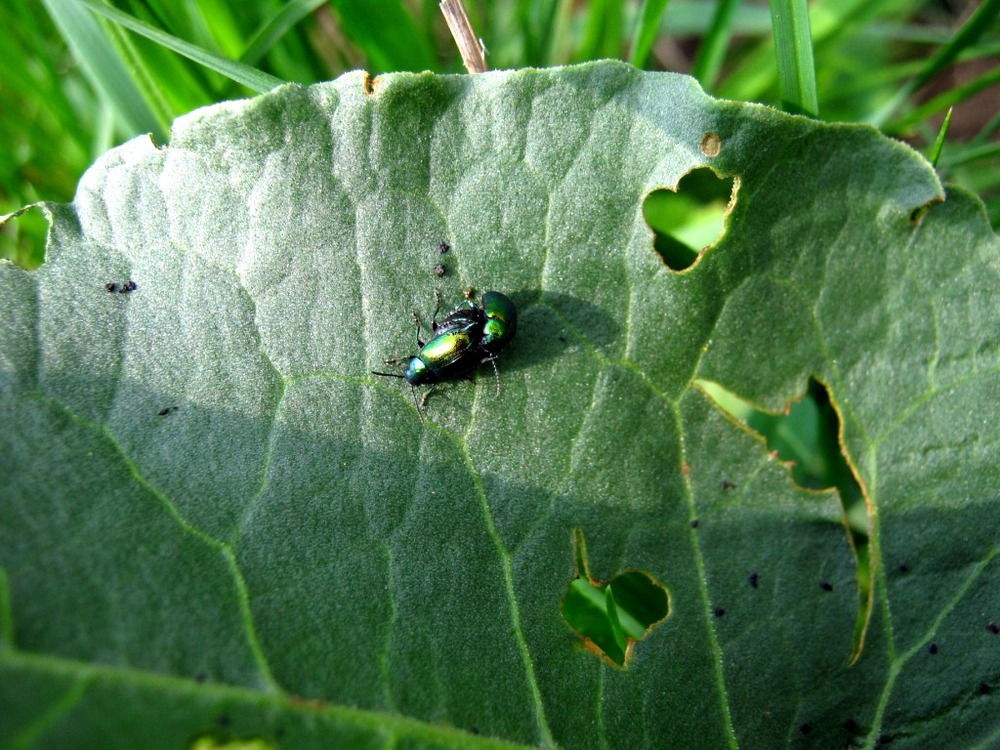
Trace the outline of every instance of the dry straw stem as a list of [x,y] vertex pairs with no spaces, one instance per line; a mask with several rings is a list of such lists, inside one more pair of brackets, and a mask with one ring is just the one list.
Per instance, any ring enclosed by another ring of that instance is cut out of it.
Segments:
[[462,56],[464,64],[468,71],[473,74],[487,71],[487,67],[483,52],[483,47],[475,35],[461,0],[441,0],[440,7],[446,19],[447,23]]

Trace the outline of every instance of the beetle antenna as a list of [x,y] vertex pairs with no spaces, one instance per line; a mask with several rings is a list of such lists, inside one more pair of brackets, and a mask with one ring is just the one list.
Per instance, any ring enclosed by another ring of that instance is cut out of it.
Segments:
[[496,387],[496,396],[500,396],[500,381],[498,369],[496,363],[496,357],[491,357],[487,360],[491,363],[493,367],[495,375]]
[[397,378],[401,379],[405,379],[405,376],[397,374],[379,372],[375,371],[370,371],[370,373],[381,376]]
[[424,420],[422,406],[423,400],[420,402],[417,401],[416,394],[416,386],[411,386],[411,392],[416,409],[421,422],[425,421]]

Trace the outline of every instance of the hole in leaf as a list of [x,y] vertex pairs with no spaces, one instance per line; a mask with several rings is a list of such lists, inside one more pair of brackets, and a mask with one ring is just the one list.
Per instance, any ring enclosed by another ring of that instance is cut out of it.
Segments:
[[702,385],[717,407],[744,423],[752,430],[764,437],[769,450],[776,451],[779,458],[791,464],[792,477],[797,484],[808,489],[824,489],[834,487],[839,490],[846,508],[856,511],[857,517],[852,517],[857,532],[863,534],[867,532],[866,510],[861,491],[840,448],[839,441],[840,421],[826,387],[816,379],[810,379],[806,392],[799,400],[789,404],[784,413],[772,414],[758,409],[716,384],[703,381]]
[[669,595],[664,586],[643,571],[631,570],[618,574],[607,583],[592,580],[587,566],[585,544],[582,531],[577,528],[575,539],[578,578],[571,583],[561,604],[561,614],[569,626],[583,639],[586,646],[604,657],[617,666],[625,666],[630,658],[634,643],[643,639],[655,625],[664,620],[669,612]]
[[[801,487],[818,490],[832,488],[837,489],[849,531],[851,545],[857,556],[857,578],[860,602],[854,642],[857,656],[868,619],[870,582],[868,561],[867,512],[862,491],[840,447],[840,420],[828,389],[816,379],[810,379],[806,392],[799,400],[790,404],[782,414],[771,414],[758,409],[716,384],[702,381],[701,385],[717,407],[742,422],[765,439],[768,449],[775,452],[780,459],[789,463],[793,480]],[[823,584],[823,590],[832,590],[832,584]]]
[[715,243],[723,233],[725,217],[735,197],[736,178],[720,178],[711,168],[700,168],[691,171],[680,180],[676,192],[666,189],[655,190],[646,197],[643,207],[644,218],[654,233],[654,248],[669,268],[675,271],[685,270],[695,262],[701,250]]
[[262,738],[240,739],[224,739],[210,735],[205,735],[195,739],[188,750],[274,750],[276,746],[271,742]]
[[0,217],[0,258],[6,258],[25,270],[33,270],[41,266],[44,261],[46,239],[49,227],[49,218],[47,210],[39,205],[30,205],[4,217]]

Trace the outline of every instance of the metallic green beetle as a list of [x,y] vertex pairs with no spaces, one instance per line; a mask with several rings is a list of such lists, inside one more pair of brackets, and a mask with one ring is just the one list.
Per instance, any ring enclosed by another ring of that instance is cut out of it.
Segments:
[[[433,322],[431,337],[426,343],[420,340],[420,324],[416,317],[418,353],[409,357],[386,360],[387,365],[407,363],[407,369],[403,375],[371,371],[377,375],[405,379],[411,386],[430,385],[468,375],[478,365],[490,362],[494,368],[498,395],[500,391],[499,375],[495,360],[517,333],[517,311],[511,299],[500,292],[490,291],[484,294],[480,305],[472,299],[466,299],[447,314],[440,324]],[[434,317],[440,309],[440,295]]]

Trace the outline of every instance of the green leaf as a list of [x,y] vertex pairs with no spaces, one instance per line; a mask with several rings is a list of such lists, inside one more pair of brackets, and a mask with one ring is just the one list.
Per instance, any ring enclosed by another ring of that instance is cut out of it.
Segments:
[[[875,747],[988,747],[1000,736],[998,558],[1000,249],[974,196],[942,185],[921,155],[865,126],[831,125],[707,97],[691,78],[608,64],[463,76],[387,74],[369,86],[363,73],[199,110],[176,121],[166,148],[140,137],[106,154],[85,175],[72,205],[53,205],[47,261],[33,273],[0,263],[0,746],[185,748],[198,738],[289,747]],[[840,442],[866,496],[873,598],[860,655],[853,652],[858,599],[855,558],[836,493],[802,490],[762,442],[705,395],[713,382],[757,409],[777,412],[805,392],[811,377],[827,386],[841,422]],[[436,286],[453,306],[467,286],[505,291],[519,307],[518,336],[499,360],[500,396],[488,364],[477,381],[441,385],[420,420],[407,383],[371,376],[386,358],[415,352],[411,310],[430,316]],[[577,528],[594,581],[637,571],[666,588],[670,615],[636,643],[624,669],[593,654],[560,614],[561,603],[577,573]],[[723,237],[683,273],[664,266],[642,214],[645,197],[701,166],[739,179]],[[130,294],[105,290],[133,280]]]

